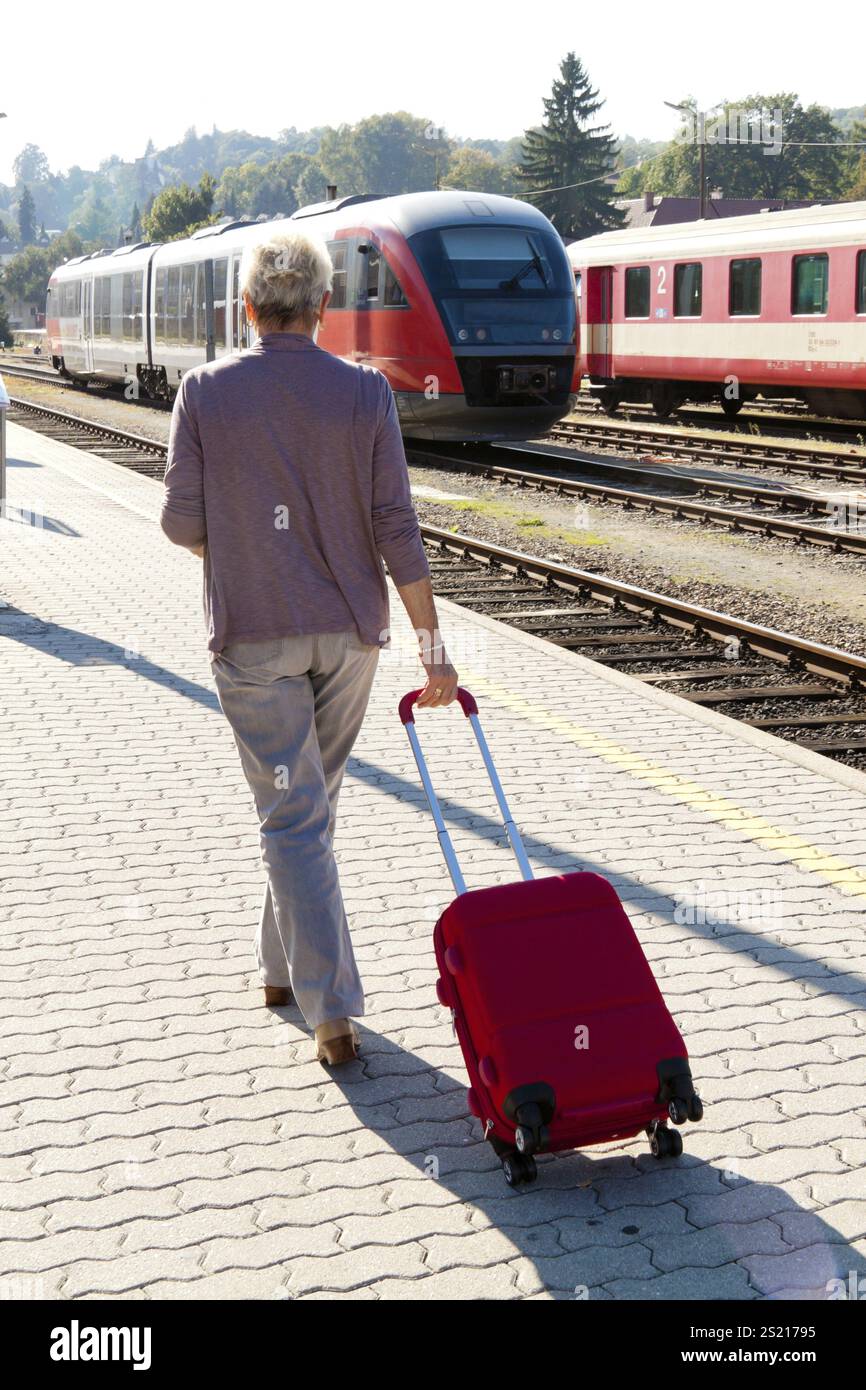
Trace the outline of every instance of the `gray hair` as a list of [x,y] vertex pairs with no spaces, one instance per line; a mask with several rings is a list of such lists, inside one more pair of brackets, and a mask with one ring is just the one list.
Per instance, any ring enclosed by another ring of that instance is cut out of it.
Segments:
[[248,294],[258,318],[263,322],[284,325],[298,319],[311,318],[318,314],[324,294],[331,290],[333,274],[332,262],[323,241],[299,231],[274,233],[270,238],[247,249],[244,255],[241,276],[241,288]]

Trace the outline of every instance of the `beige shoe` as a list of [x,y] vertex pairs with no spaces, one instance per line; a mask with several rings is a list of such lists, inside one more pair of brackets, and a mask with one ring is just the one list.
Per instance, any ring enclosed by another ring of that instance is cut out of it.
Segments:
[[291,990],[287,987],[280,987],[268,985],[264,985],[264,999],[266,1007],[279,1007],[286,1006],[291,1003],[292,999]]
[[318,1025],[315,1030],[315,1037],[317,1052],[317,1059],[325,1065],[340,1065],[353,1060],[357,1057],[359,1042],[359,1035],[349,1019],[339,1018]]

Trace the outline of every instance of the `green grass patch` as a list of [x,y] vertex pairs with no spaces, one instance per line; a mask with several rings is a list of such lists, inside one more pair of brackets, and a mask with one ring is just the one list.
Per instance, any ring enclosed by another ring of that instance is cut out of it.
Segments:
[[[610,544],[605,538],[590,530],[577,530],[560,526],[537,514],[529,513],[505,501],[481,499],[438,501],[435,505],[462,513],[473,513],[503,522],[521,530],[531,530],[548,540],[562,542],[576,546],[605,546]],[[453,531],[460,530],[455,524],[449,528]]]

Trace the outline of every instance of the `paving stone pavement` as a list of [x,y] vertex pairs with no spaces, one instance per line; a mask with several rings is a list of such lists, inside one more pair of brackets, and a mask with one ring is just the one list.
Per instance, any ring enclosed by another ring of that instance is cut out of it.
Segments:
[[[488,737],[538,873],[595,867],[615,881],[690,1049],[707,1112],[702,1126],[686,1126],[683,1159],[656,1163],[641,1140],[541,1159],[536,1186],[511,1192],[464,1105],[464,1071],[449,1021],[435,999],[431,924],[452,895],[394,704],[418,673],[400,614],[394,651],[383,657],[369,716],[348,771],[337,846],[355,943],[368,995],[361,1062],[330,1077],[316,1062],[297,1011],[262,1008],[251,944],[262,882],[251,802],[213,692],[200,617],[200,562],[168,545],[156,526],[161,487],[95,457],[9,426],[11,512],[0,524],[0,650],[3,906],[0,1125],[0,1295],[8,1297],[199,1299],[727,1299],[826,1298],[828,1280],[866,1274],[864,1181],[866,779],[787,752],[782,745],[444,604],[445,624],[465,680],[478,694]],[[425,717],[422,729],[470,885],[514,876],[468,729],[456,710]],[[15,506],[45,517],[36,527]]]

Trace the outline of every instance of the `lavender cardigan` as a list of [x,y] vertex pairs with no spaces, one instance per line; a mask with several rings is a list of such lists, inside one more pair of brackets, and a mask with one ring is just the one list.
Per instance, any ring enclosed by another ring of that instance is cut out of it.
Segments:
[[388,640],[389,612],[383,560],[397,586],[424,578],[429,570],[411,497],[406,461],[393,396],[387,380],[375,369],[350,364],[315,346],[307,336],[289,333],[268,333],[240,357],[226,357],[193,370],[184,377],[174,405],[161,525],[170,540],[185,547],[205,542],[204,601],[209,650],[216,653],[231,642],[356,629],[363,642],[382,645]]

